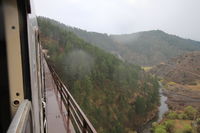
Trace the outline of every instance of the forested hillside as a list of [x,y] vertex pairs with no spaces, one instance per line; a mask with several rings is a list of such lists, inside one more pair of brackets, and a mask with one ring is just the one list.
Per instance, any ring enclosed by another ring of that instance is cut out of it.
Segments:
[[[67,26],[63,24],[50,19],[47,19],[50,21],[56,24],[60,27],[74,33],[79,37],[95,46],[96,46],[102,49],[122,56],[122,58],[130,63],[132,63],[144,66],[150,66],[159,64],[160,62],[164,62],[171,58],[182,54],[188,52],[198,50],[200,50],[200,42],[195,41],[187,39],[184,39],[174,35],[171,35],[159,30],[148,31],[144,32],[140,32],[131,34],[117,35],[110,35],[93,32],[89,32],[73,27]],[[40,16],[39,20],[46,19],[41,17]]]
[[161,62],[164,62],[172,58],[191,51],[200,50],[200,42],[195,41],[187,39],[184,39],[174,35],[171,35],[159,30],[154,30],[152,31],[140,32],[132,34],[122,35],[115,35],[111,36],[111,38],[116,41],[115,42],[119,44],[119,51],[122,57],[123,57],[133,63],[138,64],[145,66],[151,66],[157,64]]
[[99,33],[95,32],[88,32],[85,30],[84,30],[77,28],[69,26],[66,25],[51,19],[42,17],[38,17],[38,20],[41,21],[47,20],[50,21],[55,24],[59,27],[66,30],[67,31],[72,32],[77,36],[87,42],[104,50],[109,52],[111,51],[115,51],[117,50],[117,46],[115,42],[106,34]]
[[41,33],[41,41],[43,48],[48,50],[48,55],[51,57],[47,60],[55,67],[56,71],[64,82],[69,88],[70,91],[89,119],[99,133],[122,133],[134,131],[143,125],[147,121],[153,117],[156,113],[157,107],[159,100],[158,83],[155,78],[147,74],[138,66],[123,62],[111,54],[104,51],[77,37],[74,33],[70,32],[64,28],[57,22],[43,18],[38,20]]

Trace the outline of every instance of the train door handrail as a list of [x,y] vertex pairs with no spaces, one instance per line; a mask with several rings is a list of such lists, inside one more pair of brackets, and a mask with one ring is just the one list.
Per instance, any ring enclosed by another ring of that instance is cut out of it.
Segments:
[[33,127],[31,127],[32,125],[31,103],[29,100],[23,100],[19,106],[15,115],[14,116],[14,117],[7,131],[7,133],[26,133],[28,129],[30,131],[28,132],[33,132]]

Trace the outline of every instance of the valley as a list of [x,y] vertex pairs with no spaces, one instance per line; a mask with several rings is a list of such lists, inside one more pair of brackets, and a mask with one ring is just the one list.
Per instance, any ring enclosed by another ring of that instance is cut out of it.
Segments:
[[142,70],[140,66],[123,61],[114,55],[99,48],[85,41],[78,37],[73,33],[65,30],[59,27],[59,23],[56,23],[47,19],[39,20],[40,31],[42,47],[48,51],[48,61],[54,68],[63,81],[69,88],[70,91],[82,109],[93,124],[96,129],[99,133],[112,133],[133,132],[135,131],[157,115],[157,107],[159,103],[159,85],[156,78]]
[[200,103],[199,105],[200,99],[200,88],[199,84],[200,80],[200,68],[199,70],[200,62],[200,52],[195,51],[197,52],[192,52],[185,54],[182,55],[172,59],[165,63],[160,64],[150,70],[150,72],[160,77],[161,78],[163,83],[167,89],[165,89],[164,94],[168,96],[169,99],[167,103],[168,103],[169,107],[174,110],[180,110],[184,108],[185,107],[190,105],[200,110]]
[[[171,59],[166,62],[153,67],[149,70],[149,72],[158,76],[163,84],[165,88],[163,94],[168,97],[167,103],[170,110],[166,116],[165,114],[164,120],[160,122],[157,126],[153,127],[155,133],[157,129],[165,131],[164,130],[166,129],[161,129],[161,125],[165,127],[165,122],[169,121],[174,124],[171,129],[167,129],[172,131],[169,132],[176,133],[189,132],[194,133],[198,133],[200,130],[200,126],[198,122],[200,115],[200,85],[199,87],[200,79],[199,71],[200,61],[200,52],[196,51],[194,52],[190,52]],[[193,118],[187,118],[190,117],[179,113],[185,111],[189,107],[191,112],[196,112],[195,117]],[[195,125],[193,124],[196,123]]]
[[[160,30],[156,30],[120,35],[110,35],[93,32],[89,32],[73,27],[68,26],[53,20],[46,18],[40,17],[38,18],[41,31],[41,40],[44,49],[48,51],[49,60],[65,83],[69,85],[71,92],[80,105],[94,124],[98,132],[102,133],[117,132],[125,132],[130,133],[137,131],[140,133],[142,128],[147,128],[147,132],[144,133],[150,132],[151,126],[153,121],[157,121],[156,116],[158,115],[158,122],[157,126],[167,120],[165,113],[173,111],[177,112],[182,111],[190,105],[200,112],[200,51],[200,42],[182,38],[177,36],[166,33]],[[177,117],[174,121],[178,127],[183,121]],[[193,120],[184,120],[187,126],[197,119]]]

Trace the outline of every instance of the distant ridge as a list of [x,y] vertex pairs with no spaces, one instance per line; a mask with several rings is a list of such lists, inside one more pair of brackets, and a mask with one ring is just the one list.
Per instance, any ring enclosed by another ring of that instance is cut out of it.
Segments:
[[123,58],[123,60],[127,61],[127,62],[143,66],[151,66],[161,63],[159,62],[164,62],[172,58],[188,52],[200,50],[200,42],[189,39],[184,39],[175,35],[168,34],[161,30],[157,30],[145,31],[129,34],[114,35],[110,35],[94,32],[88,32],[88,31],[73,27],[67,26],[54,20],[42,17],[39,17],[39,19],[45,19],[53,22],[60,26],[60,27],[65,29],[74,33],[79,37],[88,42],[102,49],[115,54]]
[[173,57],[192,51],[200,50],[200,42],[191,40],[189,39],[184,39],[177,36],[168,34],[160,30],[154,30],[150,31],[147,31],[124,35],[112,35],[111,37],[118,45],[118,50],[123,58],[124,58],[130,62],[133,63],[145,66],[151,66],[167,60]]

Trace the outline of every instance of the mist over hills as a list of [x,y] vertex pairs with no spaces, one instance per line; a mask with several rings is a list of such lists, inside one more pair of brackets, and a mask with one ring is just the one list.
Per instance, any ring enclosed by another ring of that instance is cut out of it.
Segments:
[[112,35],[111,37],[118,45],[118,51],[121,55],[123,58],[132,63],[141,65],[146,66],[153,65],[157,64],[161,62],[164,62],[171,58],[182,54],[188,52],[193,51],[200,50],[200,42],[195,41],[187,39],[184,39],[174,35],[171,35],[159,30],[151,30],[153,31],[140,32],[131,34],[123,35]]
[[62,28],[72,32],[74,33],[80,38],[106,51],[120,55],[123,59],[131,63],[143,66],[150,66],[159,64],[160,62],[164,62],[168,60],[173,57],[175,57],[188,52],[200,50],[200,42],[188,39],[185,39],[174,35],[168,34],[160,30],[156,30],[140,32],[130,34],[114,35],[110,35],[94,32],[88,32],[88,31],[73,27],[67,26],[63,24],[53,20],[45,18],[48,20],[50,20],[58,25]]
[[54,68],[62,80],[68,87],[68,89],[94,126],[99,133],[118,133],[133,132],[139,129],[147,122],[157,115],[157,108],[159,101],[159,85],[156,78],[147,73],[140,67],[120,60],[112,54],[101,49],[85,41],[72,32],[68,30],[57,22],[43,18],[38,20],[40,31],[40,39],[43,49],[46,49],[48,54],[48,61]]
[[[196,79],[195,75],[190,72],[186,74],[185,72],[177,70],[184,67],[186,70],[196,68],[191,72],[195,73],[199,72],[199,54],[193,51],[200,51],[200,42],[182,38],[177,36],[168,34],[160,30],[155,30],[135,33],[131,34],[115,35],[110,35],[93,32],[89,32],[62,24],[54,20],[42,17],[38,18],[40,30],[41,42],[44,48],[48,50],[49,59],[48,60],[55,68],[55,69],[61,78],[69,87],[70,92],[73,94],[78,103],[94,125],[98,132],[107,133],[114,132],[118,133],[125,132],[132,132],[141,128],[145,123],[154,118],[157,113],[157,108],[159,100],[159,86],[156,77],[144,72],[138,65],[146,66],[150,66],[158,64],[161,62],[168,62],[157,66],[152,73],[178,83],[191,84],[196,84]],[[171,69],[175,67],[178,69]]]

